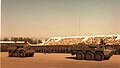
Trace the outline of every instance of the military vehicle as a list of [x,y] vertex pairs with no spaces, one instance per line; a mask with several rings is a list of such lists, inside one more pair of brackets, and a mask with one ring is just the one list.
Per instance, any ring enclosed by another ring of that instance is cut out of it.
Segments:
[[115,49],[111,49],[106,46],[108,45],[102,44],[96,45],[90,44],[92,45],[88,44],[78,44],[76,45],[67,45],[69,46],[65,45],[60,45],[56,46],[58,45],[53,45],[39,46],[38,47],[34,46],[32,47],[36,52],[45,53],[71,53],[72,55],[76,55],[76,58],[79,60],[85,60],[83,59],[88,60],[94,60],[101,61],[107,59],[107,60],[114,54],[116,50]]
[[108,49],[106,45],[88,45],[84,44],[80,44],[78,45],[74,45],[71,50],[73,51],[71,51],[72,55],[75,55],[76,53],[76,58],[80,60],[85,60],[83,59],[90,60],[94,60],[101,61],[105,59],[109,59],[114,53],[116,51],[112,49]]
[[8,49],[9,55],[9,57],[32,57],[34,54],[36,52],[29,47],[25,47],[20,45],[19,46],[10,48]]

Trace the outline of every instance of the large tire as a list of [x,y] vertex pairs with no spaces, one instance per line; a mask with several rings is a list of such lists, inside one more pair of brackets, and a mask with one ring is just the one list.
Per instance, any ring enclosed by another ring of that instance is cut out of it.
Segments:
[[103,53],[99,52],[96,52],[95,55],[95,60],[100,61],[101,61],[105,58],[104,57]]
[[24,51],[20,51],[19,54],[20,57],[25,57],[25,52]]
[[33,57],[34,54],[30,54],[29,57]]
[[103,58],[106,60],[109,60],[111,56],[107,57]]
[[11,49],[9,52],[9,57],[13,57],[13,51]]
[[93,60],[94,58],[94,54],[91,52],[87,52],[85,55],[85,59],[88,60]]
[[119,54],[116,50],[115,55],[119,55]]
[[83,60],[84,58],[84,54],[80,51],[76,53],[76,58],[79,60]]
[[27,54],[24,56],[29,57],[30,57],[30,54]]
[[120,50],[119,49],[115,51],[116,56],[117,55],[120,55]]
[[17,51],[14,52],[14,57],[18,57],[19,56],[19,52]]

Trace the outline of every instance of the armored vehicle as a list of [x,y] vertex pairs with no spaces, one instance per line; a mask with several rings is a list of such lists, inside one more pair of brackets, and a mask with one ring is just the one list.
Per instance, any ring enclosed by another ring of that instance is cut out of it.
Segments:
[[8,49],[9,55],[9,57],[32,57],[34,54],[36,52],[29,47],[25,47],[20,45],[18,46],[13,48],[13,47]]
[[71,51],[72,55],[75,55],[76,53],[76,58],[80,60],[86,59],[87,60],[94,60],[101,61],[105,59],[109,59],[114,53],[116,51],[112,49],[108,49],[106,45],[90,45],[82,44],[78,44],[80,45],[75,45],[73,46]]

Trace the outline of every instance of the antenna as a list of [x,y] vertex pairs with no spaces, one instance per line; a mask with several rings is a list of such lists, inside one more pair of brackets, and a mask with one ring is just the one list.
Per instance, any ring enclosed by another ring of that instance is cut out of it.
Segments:
[[79,22],[78,26],[79,34],[80,36],[80,15],[78,13],[78,24]]

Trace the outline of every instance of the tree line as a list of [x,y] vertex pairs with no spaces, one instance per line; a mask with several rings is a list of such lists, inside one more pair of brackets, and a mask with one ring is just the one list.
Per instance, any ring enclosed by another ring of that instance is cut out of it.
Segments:
[[6,37],[1,40],[2,41],[16,41],[14,42],[19,41],[26,41],[32,44],[37,44],[42,43],[42,40],[38,39],[36,39],[25,37],[11,37],[10,39]]

